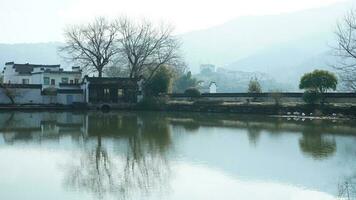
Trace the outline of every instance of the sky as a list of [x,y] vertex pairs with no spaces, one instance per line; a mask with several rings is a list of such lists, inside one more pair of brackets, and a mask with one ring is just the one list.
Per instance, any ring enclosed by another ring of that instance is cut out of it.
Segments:
[[66,25],[84,23],[89,21],[96,17],[101,16],[112,18],[123,15],[138,18],[146,18],[156,21],[162,21],[170,23],[175,26],[177,34],[203,29],[217,25],[236,18],[240,16],[259,15],[278,14],[326,6],[347,0],[238,0],[24,0],[0,0],[0,43],[31,43],[42,42],[63,41],[63,30]]

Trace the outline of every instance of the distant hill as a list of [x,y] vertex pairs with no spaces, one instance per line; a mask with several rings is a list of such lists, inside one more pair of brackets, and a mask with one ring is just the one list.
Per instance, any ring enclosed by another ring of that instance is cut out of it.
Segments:
[[251,72],[256,71],[267,73],[279,81],[287,81],[294,84],[301,74],[316,68],[327,68],[326,62],[332,60],[330,57],[330,46],[334,40],[334,32],[337,20],[342,18],[343,16],[350,7],[350,2],[336,4],[331,6],[291,13],[277,15],[242,17],[218,26],[212,27],[208,29],[189,33],[182,35],[184,53],[193,72],[198,72],[198,66],[203,63],[209,63],[232,70],[247,71]]
[[297,82],[302,74],[315,69],[325,69],[332,70],[330,66],[335,58],[332,54],[331,49],[324,41],[328,39],[317,36],[314,37],[305,38],[287,43],[272,46],[268,48],[256,52],[256,53],[226,65],[226,68],[231,69],[236,69],[244,71],[257,71],[266,73],[278,80],[284,82]]
[[0,69],[2,69],[6,62],[15,61],[13,62],[22,63],[46,64],[65,64],[61,60],[57,53],[57,50],[61,43],[57,43],[53,42],[54,43],[46,43],[12,44],[0,44]]
[[[331,6],[291,13],[276,15],[240,17],[221,25],[180,35],[183,44],[182,49],[187,62],[193,73],[199,73],[199,64],[210,63],[228,70],[236,71],[242,74],[249,72],[265,74],[274,81],[268,81],[268,85],[274,85],[267,88],[285,88],[286,83],[294,88],[302,74],[317,68],[329,69],[329,64],[333,62],[333,58],[330,52],[330,47],[334,40],[334,32],[337,20],[341,18],[351,6],[350,2],[336,4]],[[57,49],[62,43],[51,43],[27,44],[0,44],[0,70],[6,62],[13,61],[20,63],[60,64],[64,67],[70,66],[70,64],[64,63],[57,54]],[[217,85],[229,85],[223,82],[227,79],[219,78]],[[244,86],[239,89],[245,90]]]

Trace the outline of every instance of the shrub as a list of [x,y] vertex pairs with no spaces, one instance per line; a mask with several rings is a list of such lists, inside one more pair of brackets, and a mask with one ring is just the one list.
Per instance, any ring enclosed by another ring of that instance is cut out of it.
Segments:
[[162,97],[145,96],[138,104],[138,108],[144,109],[148,109],[149,110],[151,109],[155,110],[160,109],[163,105],[167,104],[167,98],[162,96]]
[[255,79],[251,79],[248,86],[248,93],[261,93],[262,91],[261,85],[260,84],[257,78],[253,78]]
[[270,97],[274,100],[275,104],[275,105],[279,105],[281,104],[281,100],[283,96],[281,92],[279,91],[274,91],[270,93]]
[[172,84],[172,74],[170,70],[166,67],[161,67],[155,74],[148,82],[145,88],[145,94],[148,96],[154,96],[156,97],[162,94],[166,94],[169,92],[170,92]]
[[185,94],[190,97],[195,98],[200,97],[201,93],[200,92],[197,88],[189,88],[185,90],[184,93]]

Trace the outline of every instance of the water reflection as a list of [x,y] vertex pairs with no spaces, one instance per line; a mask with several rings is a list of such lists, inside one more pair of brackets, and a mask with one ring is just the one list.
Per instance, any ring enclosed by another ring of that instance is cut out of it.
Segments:
[[356,174],[355,176],[349,177],[347,178],[338,185],[338,197],[342,199],[351,200],[352,200],[356,199]]
[[[86,190],[91,192],[101,199],[108,194],[124,199],[130,198],[131,196],[141,194],[147,197],[152,189],[167,185],[166,181],[170,170],[166,154],[170,144],[170,134],[167,122],[160,118],[155,118],[144,116],[108,114],[88,114],[86,122],[88,138],[96,138],[96,145],[85,149],[78,162],[76,157],[72,160],[73,163],[69,163],[66,178],[66,182],[71,187]],[[127,143],[121,143],[115,140],[117,146],[125,146],[125,151],[118,158],[114,159],[107,149],[107,145],[103,144],[103,138],[119,138]]]
[[[197,170],[194,163],[198,161],[199,165],[205,165],[198,170],[209,169],[219,170],[235,181],[240,177],[246,177],[248,181],[260,181],[279,185],[296,187],[301,186],[312,190],[325,192],[332,195],[350,199],[355,198],[355,179],[353,175],[356,170],[350,172],[342,168],[356,163],[353,141],[356,128],[353,122],[340,122],[336,124],[314,121],[293,121],[255,116],[247,116],[208,114],[172,113],[137,113],[119,112],[105,113],[90,112],[86,113],[48,112],[10,112],[0,114],[0,132],[2,136],[0,147],[8,146],[46,144],[50,141],[59,143],[56,148],[63,148],[68,156],[67,162],[60,163],[62,185],[67,190],[88,193],[99,199],[137,199],[155,197],[175,191],[184,184],[176,184],[176,178],[182,163],[190,169]],[[319,170],[323,170],[324,176],[309,178]],[[70,138],[73,147],[66,143],[62,138]],[[192,182],[196,181],[194,177],[199,173],[190,174]],[[337,181],[341,177],[353,177]],[[298,166],[298,171],[292,167]],[[58,151],[54,147],[51,151]]]
[[305,154],[314,158],[315,159],[325,159],[331,156],[335,153],[336,149],[336,144],[335,140],[333,136],[326,136],[322,130],[315,128],[305,128],[307,129],[303,131],[303,135],[302,137],[299,141],[300,148]]

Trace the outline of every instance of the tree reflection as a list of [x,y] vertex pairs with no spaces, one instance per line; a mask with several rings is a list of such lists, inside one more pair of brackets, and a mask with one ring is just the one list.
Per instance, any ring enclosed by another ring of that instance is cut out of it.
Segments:
[[251,144],[255,146],[256,146],[260,137],[261,131],[261,129],[255,126],[251,123],[248,122],[246,123],[247,127],[247,132],[250,145]]
[[[89,138],[86,143],[86,148],[81,153],[80,158],[74,158],[67,167],[66,179],[65,182],[69,187],[93,193],[102,200],[107,195],[111,195],[121,199],[128,199],[133,196],[140,195],[149,195],[150,191],[154,189],[163,189],[158,186],[164,186],[170,174],[169,164],[166,158],[166,154],[171,141],[169,129],[167,122],[163,118],[141,117],[126,115],[96,115],[88,116],[88,134]],[[118,151],[108,151],[108,146],[103,141],[114,141],[113,148]],[[95,137],[97,142],[94,146],[89,144],[92,137]]]
[[309,156],[313,157],[314,159],[321,160],[325,159],[329,157],[335,153],[336,149],[336,143],[334,139],[334,138],[327,137],[320,132],[320,129],[314,128],[308,128],[303,132],[303,136],[302,137],[299,141],[299,145],[302,152]]
[[351,200],[356,199],[356,176],[353,176],[348,178],[338,185],[338,197],[342,199]]

